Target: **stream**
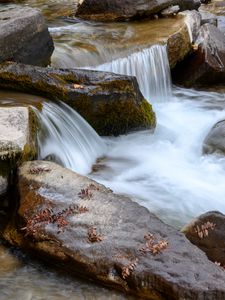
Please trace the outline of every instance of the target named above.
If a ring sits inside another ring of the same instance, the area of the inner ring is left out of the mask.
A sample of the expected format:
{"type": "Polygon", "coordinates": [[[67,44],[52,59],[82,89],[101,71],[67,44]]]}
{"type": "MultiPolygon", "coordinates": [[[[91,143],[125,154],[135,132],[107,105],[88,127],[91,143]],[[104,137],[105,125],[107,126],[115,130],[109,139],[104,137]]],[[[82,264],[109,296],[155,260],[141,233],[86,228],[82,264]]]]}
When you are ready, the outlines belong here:
{"type": "MultiPolygon", "coordinates": [[[[95,69],[136,76],[142,93],[152,105],[157,117],[157,126],[154,133],[147,130],[113,138],[99,137],[91,127],[75,112],[63,103],[57,105],[39,97],[7,92],[0,92],[1,105],[14,104],[19,101],[35,107],[35,101],[43,103],[43,110],[37,113],[44,127],[39,136],[39,158],[50,158],[79,173],[86,175],[112,189],[116,193],[126,195],[147,208],[167,223],[179,229],[193,218],[209,210],[218,210],[225,213],[224,197],[225,193],[225,158],[217,155],[202,156],[203,141],[210,129],[216,122],[225,118],[225,91],[217,89],[200,91],[172,86],[166,49],[163,43],[167,35],[180,26],[180,19],[167,19],[129,23],[107,24],[85,22],[72,18],[59,17],[75,10],[74,1],[51,2],[30,0],[25,3],[42,9],[47,18],[56,47],[51,64],[56,67],[71,67],[95,69]],[[155,33],[161,31],[161,36],[155,33]]],[[[0,245],[0,258],[6,262],[0,266],[0,300],[11,299],[23,300],[30,299],[34,300],[45,299],[132,299],[134,298],[79,280],[75,280],[57,273],[44,265],[34,261],[15,249],[7,249],[0,245]]]]}

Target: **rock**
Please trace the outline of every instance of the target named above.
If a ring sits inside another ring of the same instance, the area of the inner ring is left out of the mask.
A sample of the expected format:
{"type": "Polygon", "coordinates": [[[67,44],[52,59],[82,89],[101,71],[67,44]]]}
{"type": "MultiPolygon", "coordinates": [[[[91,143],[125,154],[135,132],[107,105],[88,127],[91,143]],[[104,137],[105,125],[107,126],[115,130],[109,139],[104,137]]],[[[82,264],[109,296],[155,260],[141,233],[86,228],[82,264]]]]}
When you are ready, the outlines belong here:
{"type": "Polygon", "coordinates": [[[7,198],[8,186],[9,178],[6,176],[0,176],[0,212],[1,214],[1,209],[5,209],[8,205],[8,196],[7,198]]]}
{"type": "Polygon", "coordinates": [[[52,39],[49,33],[44,19],[39,10],[28,7],[15,6],[17,7],[0,8],[0,62],[8,61],[12,61],[41,66],[47,66],[50,62],[50,58],[54,48],[52,39]]]}
{"type": "Polygon", "coordinates": [[[167,17],[172,16],[178,13],[180,9],[179,5],[174,5],[176,6],[171,6],[161,11],[161,14],[163,17],[167,17]]]}
{"type": "Polygon", "coordinates": [[[217,27],[218,25],[218,20],[216,16],[216,15],[213,14],[208,12],[201,11],[200,14],[201,12],[201,25],[203,25],[208,23],[217,27]]]}
{"type": "Polygon", "coordinates": [[[103,72],[74,69],[59,69],[34,67],[20,64],[10,63],[0,64],[0,88],[12,89],[27,92],[33,94],[39,94],[50,99],[55,100],[59,99],[65,102],[83,116],[100,135],[117,135],[125,133],[129,131],[147,128],[154,128],[156,123],[155,116],[151,106],[143,97],[140,91],[135,77],[132,77],[103,72]]]}
{"type": "Polygon", "coordinates": [[[195,43],[197,46],[195,51],[183,61],[177,65],[172,74],[175,82],[179,84],[183,85],[187,87],[205,85],[223,83],[225,79],[225,37],[223,33],[216,27],[209,24],[205,24],[201,26],[198,37],[195,43]]]}
{"type": "Polygon", "coordinates": [[[211,0],[201,0],[202,5],[203,4],[207,4],[211,2],[211,0]]]}
{"type": "Polygon", "coordinates": [[[34,253],[43,259],[65,269],[67,273],[87,277],[108,286],[135,294],[138,298],[153,299],[199,299],[209,300],[213,299],[222,300],[225,296],[225,289],[224,285],[225,273],[213,263],[208,260],[203,252],[189,242],[182,233],[165,224],[145,208],[123,196],[117,195],[103,186],[88,178],[77,174],[54,163],[45,161],[25,162],[19,170],[18,181],[18,189],[20,200],[17,215],[7,226],[4,232],[4,237],[12,244],[34,253]]]}
{"type": "Polygon", "coordinates": [[[211,211],[201,215],[195,219],[189,224],[184,227],[182,231],[191,242],[205,252],[208,258],[214,262],[221,263],[221,266],[225,266],[225,215],[217,211],[211,211]]]}
{"type": "Polygon", "coordinates": [[[195,40],[197,36],[197,32],[198,32],[200,28],[201,18],[201,14],[196,11],[186,11],[178,14],[183,17],[184,17],[184,21],[181,25],[180,29],[176,32],[170,35],[167,41],[167,49],[169,62],[171,69],[173,69],[177,63],[181,61],[191,52],[192,52],[192,44],[193,40],[195,40]]]}
{"type": "Polygon", "coordinates": [[[80,0],[78,6],[75,16],[85,19],[103,21],[117,21],[126,20],[144,17],[153,16],[158,13],[170,6],[179,5],[181,10],[188,10],[197,9],[201,5],[199,0],[150,0],[139,0],[135,1],[131,0],[124,1],[120,0],[110,0],[106,1],[92,0],[80,0]]]}
{"type": "Polygon", "coordinates": [[[11,184],[11,180],[10,176],[14,169],[18,166],[23,162],[27,160],[34,159],[37,153],[36,138],[36,118],[34,114],[30,108],[26,107],[0,107],[0,198],[3,198],[6,193],[8,189],[8,185],[11,184]]]}
{"type": "Polygon", "coordinates": [[[218,122],[211,128],[211,129],[207,136],[206,137],[203,143],[203,154],[209,154],[216,153],[225,155],[225,120],[223,120],[218,122]]]}

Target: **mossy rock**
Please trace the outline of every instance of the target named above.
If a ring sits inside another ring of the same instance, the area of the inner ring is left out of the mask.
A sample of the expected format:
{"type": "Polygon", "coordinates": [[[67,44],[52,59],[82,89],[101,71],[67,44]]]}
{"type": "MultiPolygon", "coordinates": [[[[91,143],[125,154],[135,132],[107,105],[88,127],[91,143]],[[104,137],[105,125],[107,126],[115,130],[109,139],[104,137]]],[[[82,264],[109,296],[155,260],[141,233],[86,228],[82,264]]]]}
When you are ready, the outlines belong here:
{"type": "Polygon", "coordinates": [[[124,134],[134,130],[149,129],[154,129],[156,124],[155,115],[150,104],[144,99],[140,91],[135,77],[121,75],[105,72],[74,69],[60,69],[35,67],[21,64],[11,63],[5,63],[0,65],[0,88],[11,89],[43,96],[54,101],[61,100],[68,104],[84,117],[97,132],[101,135],[115,135],[124,134]]]}

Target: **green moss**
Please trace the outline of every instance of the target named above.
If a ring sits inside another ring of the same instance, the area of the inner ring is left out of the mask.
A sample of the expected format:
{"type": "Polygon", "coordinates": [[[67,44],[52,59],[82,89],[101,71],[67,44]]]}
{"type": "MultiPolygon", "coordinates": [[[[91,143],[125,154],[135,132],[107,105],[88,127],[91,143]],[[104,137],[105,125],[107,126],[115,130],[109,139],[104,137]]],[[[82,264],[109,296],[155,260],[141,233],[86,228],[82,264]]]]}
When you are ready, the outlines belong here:
{"type": "Polygon", "coordinates": [[[114,101],[107,101],[99,99],[97,100],[94,106],[92,101],[86,97],[79,97],[75,102],[70,101],[70,105],[76,109],[90,124],[100,135],[116,135],[123,134],[127,133],[131,131],[143,129],[154,129],[156,125],[156,121],[155,114],[152,109],[152,107],[147,101],[143,99],[139,104],[135,103],[131,96],[131,100],[123,99],[118,99],[114,101]]]}

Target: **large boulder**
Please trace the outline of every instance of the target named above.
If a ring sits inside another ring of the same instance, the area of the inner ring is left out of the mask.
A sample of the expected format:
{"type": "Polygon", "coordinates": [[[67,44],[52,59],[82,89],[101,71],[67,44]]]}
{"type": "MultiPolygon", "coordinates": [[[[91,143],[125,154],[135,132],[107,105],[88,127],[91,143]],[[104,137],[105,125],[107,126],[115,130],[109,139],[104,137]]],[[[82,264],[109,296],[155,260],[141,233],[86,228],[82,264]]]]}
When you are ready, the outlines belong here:
{"type": "Polygon", "coordinates": [[[83,116],[100,135],[116,135],[125,133],[132,130],[154,128],[156,124],[155,115],[150,104],[144,99],[139,89],[136,78],[104,72],[75,69],[59,69],[34,67],[26,65],[11,63],[5,63],[0,66],[0,88],[12,89],[35,94],[39,94],[53,100],[61,100],[65,102],[83,116]]]}
{"type": "Polygon", "coordinates": [[[0,8],[0,63],[4,61],[12,61],[41,66],[47,66],[50,62],[50,58],[53,51],[54,50],[53,41],[49,33],[44,19],[39,10],[28,7],[23,7],[18,6],[12,7],[0,8]]]}
{"type": "Polygon", "coordinates": [[[197,40],[195,42],[195,51],[183,61],[177,65],[172,74],[175,82],[182,85],[189,87],[193,86],[206,85],[218,83],[224,83],[225,77],[225,37],[223,33],[216,27],[210,24],[205,24],[201,26],[197,40]]]}
{"type": "Polygon", "coordinates": [[[207,136],[206,137],[203,142],[203,153],[206,154],[218,153],[219,154],[225,155],[225,120],[220,120],[222,121],[217,122],[211,129],[207,136]]]}
{"type": "Polygon", "coordinates": [[[150,16],[156,14],[160,12],[166,8],[172,5],[179,5],[181,10],[186,10],[197,9],[200,5],[200,1],[196,0],[147,0],[136,0],[138,1],[128,0],[125,1],[121,0],[109,0],[105,1],[97,0],[80,0],[78,6],[76,16],[86,19],[102,21],[117,21],[133,19],[137,18],[150,16]]]}
{"type": "Polygon", "coordinates": [[[182,230],[186,236],[189,240],[203,251],[205,252],[209,259],[218,264],[225,267],[225,215],[221,213],[216,211],[212,211],[201,215],[195,219],[189,224],[185,226],[182,230]]]}
{"type": "Polygon", "coordinates": [[[9,186],[12,182],[11,176],[14,170],[23,162],[27,160],[33,159],[37,156],[36,133],[36,118],[33,112],[29,107],[0,107],[0,199],[3,199],[5,195],[8,190],[9,186]]]}
{"type": "Polygon", "coordinates": [[[169,62],[171,69],[175,67],[176,64],[184,59],[188,54],[192,52],[192,42],[197,38],[197,34],[200,28],[201,20],[201,16],[199,12],[192,10],[194,11],[186,11],[178,14],[183,17],[183,21],[180,26],[179,30],[169,36],[167,40],[167,49],[169,62]]]}
{"type": "Polygon", "coordinates": [[[138,298],[153,299],[190,299],[221,300],[225,298],[225,273],[213,263],[208,260],[203,252],[189,242],[182,233],[165,224],[145,208],[125,197],[117,195],[110,190],[90,179],[77,174],[54,163],[41,161],[25,162],[19,170],[18,180],[19,204],[17,212],[4,231],[4,237],[12,244],[20,247],[37,255],[43,259],[65,269],[67,273],[83,276],[111,287],[136,294],[138,298]]]}

